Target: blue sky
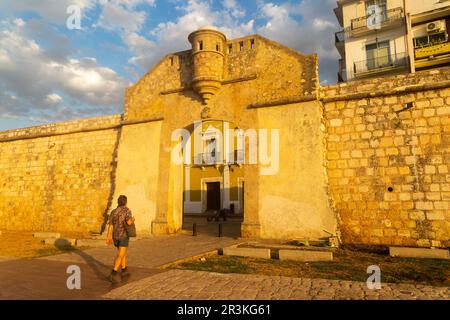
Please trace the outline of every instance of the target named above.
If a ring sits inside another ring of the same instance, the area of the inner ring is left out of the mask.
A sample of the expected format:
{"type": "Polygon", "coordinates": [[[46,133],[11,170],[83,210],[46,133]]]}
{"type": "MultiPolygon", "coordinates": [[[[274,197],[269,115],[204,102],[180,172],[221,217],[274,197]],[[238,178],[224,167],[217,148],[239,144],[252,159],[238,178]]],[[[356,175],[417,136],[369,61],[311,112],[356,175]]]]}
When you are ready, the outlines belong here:
{"type": "Polygon", "coordinates": [[[338,54],[334,46],[334,33],[339,28],[332,9],[336,6],[336,0],[303,0],[299,1],[263,0],[166,0],[0,0],[0,130],[32,126],[52,122],[120,113],[123,111],[123,97],[125,88],[137,80],[167,53],[188,49],[187,35],[198,28],[207,25],[215,25],[231,38],[257,33],[282,43],[304,53],[318,53],[320,61],[320,75],[322,83],[336,83],[338,54]],[[66,8],[75,4],[81,11],[81,30],[70,30],[66,25],[69,15],[66,8]]]}

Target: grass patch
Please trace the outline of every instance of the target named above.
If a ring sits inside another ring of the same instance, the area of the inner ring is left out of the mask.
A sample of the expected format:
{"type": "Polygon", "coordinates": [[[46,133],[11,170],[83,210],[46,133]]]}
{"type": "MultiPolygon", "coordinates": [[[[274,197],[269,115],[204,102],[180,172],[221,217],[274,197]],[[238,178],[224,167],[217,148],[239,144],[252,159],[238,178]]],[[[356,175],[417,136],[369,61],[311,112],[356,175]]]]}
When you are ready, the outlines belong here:
{"type": "Polygon", "coordinates": [[[222,259],[218,256],[213,256],[205,259],[207,261],[188,261],[184,262],[179,265],[171,266],[177,269],[180,265],[182,269],[188,269],[193,270],[213,272],[222,273],[238,273],[247,274],[252,273],[257,270],[251,266],[247,264],[243,263],[239,257],[229,257],[226,259],[222,259]]]}
{"type": "Polygon", "coordinates": [[[450,261],[434,259],[415,259],[391,257],[385,254],[346,250],[338,250],[334,255],[334,262],[319,262],[301,263],[303,262],[247,258],[213,255],[198,259],[185,261],[171,265],[170,269],[182,269],[223,273],[260,274],[264,275],[341,280],[360,281],[364,282],[368,279],[367,266],[378,265],[382,270],[382,281],[388,283],[401,283],[420,284],[450,287],[450,261]]]}

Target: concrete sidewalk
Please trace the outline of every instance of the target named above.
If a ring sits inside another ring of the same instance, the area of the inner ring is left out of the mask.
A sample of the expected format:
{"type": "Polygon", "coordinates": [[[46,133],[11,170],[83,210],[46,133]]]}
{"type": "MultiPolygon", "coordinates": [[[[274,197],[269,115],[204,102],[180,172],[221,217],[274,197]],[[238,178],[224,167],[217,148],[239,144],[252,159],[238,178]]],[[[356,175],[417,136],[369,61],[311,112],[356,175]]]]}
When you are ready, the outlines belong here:
{"type": "MultiPolygon", "coordinates": [[[[221,238],[202,235],[196,237],[181,234],[181,235],[158,237],[152,237],[145,239],[130,242],[130,247],[128,251],[127,260],[128,265],[133,267],[150,268],[158,267],[177,260],[187,258],[234,244],[239,243],[239,240],[232,238],[221,238]]],[[[107,247],[108,246],[90,249],[84,251],[85,257],[76,253],[70,253],[41,258],[41,260],[65,262],[78,263],[89,263],[88,259],[84,258],[87,256],[93,257],[98,261],[106,265],[112,265],[117,250],[112,246],[107,247]]]]}
{"type": "MultiPolygon", "coordinates": [[[[102,264],[92,263],[91,264],[81,263],[77,264],[81,270],[81,290],[69,290],[66,283],[69,276],[67,269],[72,263],[52,261],[48,261],[36,259],[32,260],[26,260],[21,259],[0,262],[0,300],[70,300],[74,299],[79,300],[95,300],[102,299],[102,295],[120,286],[114,286],[106,280],[111,268],[102,264]]],[[[143,268],[133,268],[133,272],[128,283],[148,277],[162,271],[157,269],[143,268]]]]}

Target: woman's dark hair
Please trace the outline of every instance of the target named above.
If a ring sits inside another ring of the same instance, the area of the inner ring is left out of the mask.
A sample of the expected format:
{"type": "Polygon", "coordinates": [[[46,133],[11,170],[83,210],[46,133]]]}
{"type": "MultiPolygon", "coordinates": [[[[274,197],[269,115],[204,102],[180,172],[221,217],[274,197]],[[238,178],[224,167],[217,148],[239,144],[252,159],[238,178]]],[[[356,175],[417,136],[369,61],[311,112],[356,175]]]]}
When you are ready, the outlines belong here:
{"type": "Polygon", "coordinates": [[[121,195],[120,197],[119,195],[118,202],[118,206],[123,207],[121,206],[126,206],[127,202],[127,197],[125,195],[121,195]]]}

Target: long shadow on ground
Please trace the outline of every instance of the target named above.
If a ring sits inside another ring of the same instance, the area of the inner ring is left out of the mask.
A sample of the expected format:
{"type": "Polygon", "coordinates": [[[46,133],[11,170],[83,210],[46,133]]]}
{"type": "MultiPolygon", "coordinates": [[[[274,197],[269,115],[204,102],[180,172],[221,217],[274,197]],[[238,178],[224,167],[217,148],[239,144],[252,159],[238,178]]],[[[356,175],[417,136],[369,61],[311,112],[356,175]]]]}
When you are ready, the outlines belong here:
{"type": "MultiPolygon", "coordinates": [[[[100,262],[85,252],[79,250],[75,250],[71,252],[80,256],[85,262],[79,263],[56,261],[41,259],[22,259],[6,261],[0,261],[0,299],[7,300],[22,300],[26,299],[35,300],[97,300],[102,299],[102,296],[112,290],[126,283],[114,286],[107,280],[111,267],[100,262]],[[67,286],[67,280],[72,275],[67,273],[67,268],[72,265],[76,265],[80,267],[81,273],[81,290],[70,290],[67,286]]],[[[127,283],[139,280],[164,271],[156,269],[130,267],[131,276],[127,283]]]]}

